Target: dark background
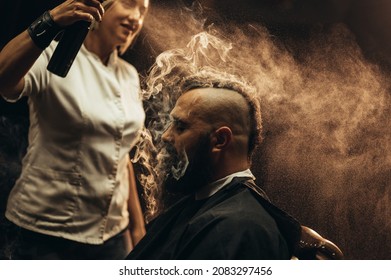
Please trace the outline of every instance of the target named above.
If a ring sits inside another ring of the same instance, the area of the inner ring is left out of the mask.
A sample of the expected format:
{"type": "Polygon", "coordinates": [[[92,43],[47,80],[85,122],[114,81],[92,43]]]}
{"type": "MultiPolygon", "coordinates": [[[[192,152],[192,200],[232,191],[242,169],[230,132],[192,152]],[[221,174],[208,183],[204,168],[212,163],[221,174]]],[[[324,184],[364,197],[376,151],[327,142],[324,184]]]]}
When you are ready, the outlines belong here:
{"type": "MultiPolygon", "coordinates": [[[[360,181],[360,189],[353,186],[341,184],[341,188],[352,189],[351,193],[336,194],[344,197],[344,206],[332,195],[328,196],[318,189],[316,180],[306,180],[312,175],[306,174],[308,165],[315,166],[311,163],[317,160],[317,154],[310,154],[306,162],[295,162],[295,172],[288,173],[292,166],[289,162],[283,167],[276,165],[268,149],[278,146],[276,134],[271,127],[266,127],[266,138],[264,147],[258,152],[254,161],[254,171],[260,184],[264,185],[271,198],[279,205],[299,219],[302,223],[311,227],[340,246],[347,259],[391,259],[391,209],[389,205],[391,199],[390,188],[391,172],[388,158],[381,173],[360,181]],[[367,196],[366,188],[373,188],[372,181],[376,181],[376,187],[381,189],[376,198],[367,196]],[[269,171],[274,167],[278,167],[281,173],[269,171]],[[380,210],[384,218],[376,216],[380,210]]],[[[238,0],[200,0],[206,22],[222,26],[229,24],[238,25],[255,23],[266,27],[279,42],[286,45],[293,57],[300,59],[306,56],[306,45],[314,36],[318,38],[327,33],[331,26],[341,23],[349,29],[368,63],[376,65],[387,78],[391,67],[391,2],[387,0],[238,0]]],[[[25,100],[13,105],[0,100],[0,137],[2,152],[0,156],[0,175],[4,178],[1,183],[1,210],[4,211],[6,196],[18,171],[18,166],[25,144],[27,110],[25,100]]],[[[190,6],[192,1],[152,1],[152,7],[144,28],[136,43],[126,56],[127,60],[134,64],[141,74],[145,75],[159,53],[172,46],[170,42],[173,35],[168,36],[157,44],[148,34],[155,24],[151,19],[156,11],[170,10],[170,17],[180,12],[181,8],[190,6]]],[[[39,15],[62,1],[35,0],[2,0],[0,12],[0,47],[4,46],[8,40],[23,30],[39,15]]],[[[169,33],[163,27],[161,31],[162,36],[169,33]]],[[[329,175],[333,177],[332,169],[328,168],[329,175]]],[[[321,173],[323,168],[321,162],[318,166],[321,173]]],[[[359,176],[353,172],[351,176],[359,176]]]]}

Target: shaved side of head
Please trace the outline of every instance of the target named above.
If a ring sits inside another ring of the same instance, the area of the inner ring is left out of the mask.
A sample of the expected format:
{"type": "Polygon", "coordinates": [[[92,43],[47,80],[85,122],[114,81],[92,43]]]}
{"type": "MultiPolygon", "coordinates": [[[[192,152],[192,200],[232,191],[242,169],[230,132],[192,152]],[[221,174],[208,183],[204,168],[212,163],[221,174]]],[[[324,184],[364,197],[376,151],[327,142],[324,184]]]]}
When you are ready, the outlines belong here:
{"type": "Polygon", "coordinates": [[[236,135],[241,135],[245,134],[248,135],[250,131],[250,126],[249,107],[245,98],[237,92],[229,89],[219,88],[197,88],[184,93],[192,95],[193,99],[193,109],[191,114],[216,128],[223,126],[227,126],[231,128],[232,132],[236,135]]]}
{"type": "Polygon", "coordinates": [[[261,106],[260,101],[257,97],[256,89],[252,85],[236,76],[228,74],[221,76],[222,73],[205,72],[201,75],[187,77],[182,82],[180,86],[180,91],[182,95],[195,91],[194,96],[193,106],[203,106],[198,110],[190,110],[203,115],[198,116],[204,123],[208,123],[214,127],[224,125],[228,126],[232,131],[234,136],[238,139],[239,135],[242,139],[249,139],[247,144],[248,149],[247,153],[250,160],[254,151],[262,141],[262,123],[261,106]]]}

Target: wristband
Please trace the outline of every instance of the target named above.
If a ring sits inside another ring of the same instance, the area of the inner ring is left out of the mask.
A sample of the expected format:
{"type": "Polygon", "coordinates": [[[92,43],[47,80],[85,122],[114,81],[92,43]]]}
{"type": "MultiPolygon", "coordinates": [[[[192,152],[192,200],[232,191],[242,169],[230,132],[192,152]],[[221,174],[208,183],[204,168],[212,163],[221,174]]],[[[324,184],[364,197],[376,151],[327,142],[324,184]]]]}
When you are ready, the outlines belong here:
{"type": "Polygon", "coordinates": [[[46,11],[38,18],[28,27],[28,32],[31,38],[36,45],[43,50],[48,47],[51,42],[62,29],[61,27],[56,24],[48,11],[46,11]]]}

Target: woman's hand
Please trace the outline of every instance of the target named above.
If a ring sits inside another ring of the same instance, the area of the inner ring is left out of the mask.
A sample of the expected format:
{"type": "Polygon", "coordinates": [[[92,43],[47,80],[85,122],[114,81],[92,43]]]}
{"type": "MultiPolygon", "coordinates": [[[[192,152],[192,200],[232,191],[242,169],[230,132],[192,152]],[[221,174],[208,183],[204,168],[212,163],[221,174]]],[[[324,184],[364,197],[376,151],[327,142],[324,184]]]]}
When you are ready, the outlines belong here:
{"type": "Polygon", "coordinates": [[[74,22],[82,20],[92,22],[95,18],[95,20],[100,22],[104,13],[104,9],[101,3],[104,0],[67,0],[58,6],[52,9],[50,13],[55,23],[62,27],[64,27],[73,24],[74,22]]]}

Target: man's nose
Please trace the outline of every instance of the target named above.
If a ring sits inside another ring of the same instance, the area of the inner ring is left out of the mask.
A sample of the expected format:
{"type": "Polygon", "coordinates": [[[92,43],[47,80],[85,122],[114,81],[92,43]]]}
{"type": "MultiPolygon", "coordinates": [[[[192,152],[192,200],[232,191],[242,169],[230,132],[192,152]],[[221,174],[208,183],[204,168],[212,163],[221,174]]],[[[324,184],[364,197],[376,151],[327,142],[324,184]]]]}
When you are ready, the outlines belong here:
{"type": "Polygon", "coordinates": [[[165,142],[170,142],[172,141],[171,126],[170,126],[163,132],[161,140],[165,142]]]}

